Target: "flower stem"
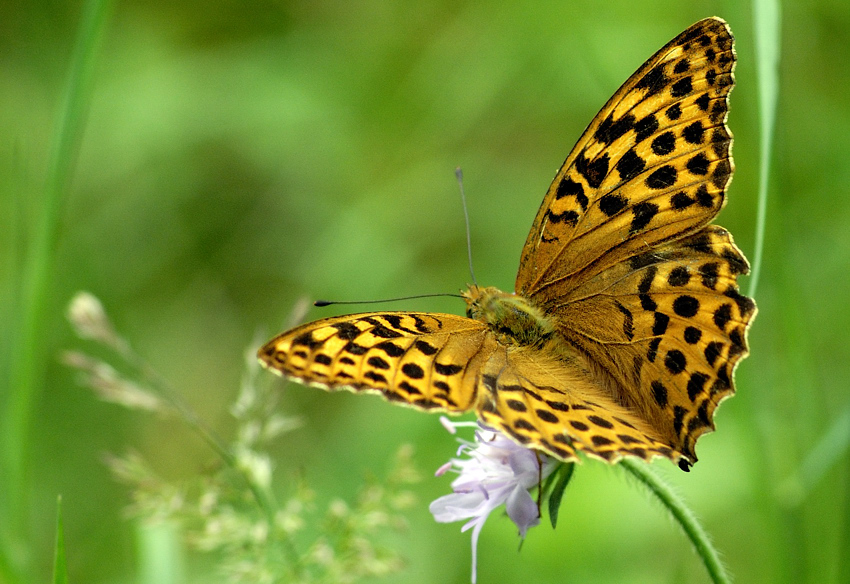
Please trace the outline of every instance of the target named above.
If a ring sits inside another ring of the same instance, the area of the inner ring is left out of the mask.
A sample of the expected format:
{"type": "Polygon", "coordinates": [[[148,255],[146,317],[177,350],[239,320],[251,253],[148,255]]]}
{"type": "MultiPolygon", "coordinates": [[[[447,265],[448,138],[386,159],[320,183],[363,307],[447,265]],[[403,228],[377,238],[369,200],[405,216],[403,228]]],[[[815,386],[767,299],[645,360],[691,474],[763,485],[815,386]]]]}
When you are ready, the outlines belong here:
{"type": "Polygon", "coordinates": [[[652,492],[680,525],[694,546],[695,550],[702,560],[714,584],[730,584],[731,581],[724,568],[714,547],[710,541],[708,535],[702,527],[692,512],[680,497],[659,477],[651,471],[647,465],[628,459],[624,459],[619,463],[652,492]]]}

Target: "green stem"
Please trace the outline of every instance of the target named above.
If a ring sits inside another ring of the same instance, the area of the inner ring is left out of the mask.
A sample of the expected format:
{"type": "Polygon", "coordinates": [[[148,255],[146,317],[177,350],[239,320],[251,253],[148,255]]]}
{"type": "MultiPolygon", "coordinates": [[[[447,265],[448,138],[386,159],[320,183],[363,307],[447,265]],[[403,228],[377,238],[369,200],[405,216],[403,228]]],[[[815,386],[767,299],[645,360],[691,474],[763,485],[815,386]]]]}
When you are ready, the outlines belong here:
{"type": "Polygon", "coordinates": [[[91,91],[93,72],[98,43],[105,23],[109,0],[90,0],[85,4],[71,59],[71,65],[49,154],[46,183],[39,215],[21,277],[19,317],[10,345],[10,365],[6,404],[0,420],[3,488],[2,529],[8,531],[13,539],[23,540],[26,511],[32,507],[26,500],[28,493],[26,486],[27,462],[30,458],[29,439],[33,403],[42,383],[45,358],[43,342],[45,318],[51,287],[61,213],[83,128],[91,91]]]}
{"type": "Polygon", "coordinates": [[[780,48],[780,9],[778,0],[755,0],[753,5],[755,34],[757,78],[759,93],[760,148],[758,202],[752,275],[749,284],[749,296],[755,296],[760,275],[763,258],[770,165],[779,89],[778,75],[780,48]]]}
{"type": "Polygon", "coordinates": [[[681,498],[677,496],[669,486],[650,470],[648,466],[642,463],[628,459],[623,459],[619,464],[626,469],[652,492],[680,525],[694,546],[695,550],[702,560],[714,584],[730,584],[731,582],[720,560],[717,552],[711,543],[708,536],[694,515],[681,498]]]}

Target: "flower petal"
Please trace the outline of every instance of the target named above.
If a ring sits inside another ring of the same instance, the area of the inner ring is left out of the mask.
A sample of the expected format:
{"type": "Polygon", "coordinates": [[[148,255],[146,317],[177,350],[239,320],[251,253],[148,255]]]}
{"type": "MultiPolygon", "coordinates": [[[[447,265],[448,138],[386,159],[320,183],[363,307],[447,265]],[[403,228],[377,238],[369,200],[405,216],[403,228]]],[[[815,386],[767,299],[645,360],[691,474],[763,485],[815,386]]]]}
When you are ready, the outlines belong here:
{"type": "Polygon", "coordinates": [[[540,515],[537,505],[526,489],[518,485],[509,495],[506,502],[506,510],[508,517],[517,525],[521,537],[524,538],[528,529],[540,523],[540,515]]]}

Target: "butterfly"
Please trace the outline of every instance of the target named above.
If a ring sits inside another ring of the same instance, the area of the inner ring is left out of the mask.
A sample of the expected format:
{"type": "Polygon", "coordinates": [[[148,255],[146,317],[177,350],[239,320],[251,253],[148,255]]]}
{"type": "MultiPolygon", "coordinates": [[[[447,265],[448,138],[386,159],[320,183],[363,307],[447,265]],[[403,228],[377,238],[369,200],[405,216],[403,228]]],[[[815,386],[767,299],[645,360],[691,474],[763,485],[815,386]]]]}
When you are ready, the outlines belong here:
{"type": "Polygon", "coordinates": [[[463,294],[467,316],[421,312],[373,312],[321,319],[280,334],[257,352],[262,365],[287,378],[324,389],[374,393],[404,405],[456,414],[474,411],[482,423],[501,431],[519,443],[565,461],[577,460],[577,452],[613,463],[627,455],[647,460],[665,456],[687,471],[697,459],[694,447],[701,435],[714,429],[713,415],[720,401],[734,393],[733,371],[748,353],[747,330],[757,310],[754,301],[739,292],[736,279],[750,268],[728,231],[710,223],[724,206],[733,168],[730,133],[726,120],[736,58],[731,31],[721,18],[707,18],[692,25],[655,53],[612,96],[582,134],[548,189],[522,250],[514,294],[473,284],[463,294]]]}

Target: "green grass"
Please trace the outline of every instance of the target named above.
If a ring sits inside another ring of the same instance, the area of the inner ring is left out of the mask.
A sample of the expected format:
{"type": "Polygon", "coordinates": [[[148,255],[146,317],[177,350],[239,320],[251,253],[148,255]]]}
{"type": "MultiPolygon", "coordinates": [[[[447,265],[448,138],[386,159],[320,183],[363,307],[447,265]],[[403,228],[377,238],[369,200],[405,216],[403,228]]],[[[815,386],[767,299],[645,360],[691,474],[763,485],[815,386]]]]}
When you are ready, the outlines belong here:
{"type": "MultiPolygon", "coordinates": [[[[206,558],[183,554],[168,532],[142,532],[121,514],[130,497],[102,465],[103,453],[137,450],[164,476],[176,480],[208,470],[216,458],[203,441],[179,424],[122,410],[79,388],[73,373],[57,362],[61,350],[79,346],[62,316],[66,302],[80,288],[100,296],[118,328],[216,432],[227,437],[235,425],[227,410],[238,392],[245,345],[277,331],[300,296],[354,299],[456,291],[468,281],[463,223],[453,171],[462,165],[479,283],[510,289],[528,227],[552,176],[585,125],[620,83],[663,43],[697,19],[714,14],[727,18],[736,35],[739,60],[730,114],[737,171],[720,221],[755,265],[749,282],[760,308],[750,335],[752,354],[738,369],[738,393],[717,411],[717,431],[699,443],[700,461],[688,475],[662,462],[654,465],[702,522],[734,582],[796,583],[846,582],[850,576],[847,500],[850,360],[847,258],[850,254],[850,105],[850,70],[839,49],[850,45],[850,6],[827,0],[782,6],[781,45],[766,2],[683,4],[616,0],[606,3],[415,3],[260,4],[133,2],[106,8],[103,3],[12,4],[0,24],[0,101],[0,322],[0,340],[2,472],[0,476],[0,584],[50,580],[57,532],[56,497],[61,494],[67,577],[70,582],[137,582],[167,564],[170,575],[204,574],[206,558]],[[780,48],[778,77],[770,76],[780,48]]],[[[577,467],[560,507],[557,531],[545,524],[531,531],[519,554],[511,523],[494,515],[480,540],[479,582],[708,582],[705,570],[664,510],[620,472],[589,462],[577,467]]],[[[281,411],[304,418],[304,427],[283,437],[273,453],[282,501],[301,477],[316,491],[319,505],[355,494],[366,475],[380,475],[401,442],[415,444],[419,467],[429,476],[456,448],[435,419],[371,399],[291,386],[283,394],[281,411]]],[[[469,534],[432,521],[426,503],[448,491],[448,478],[427,478],[419,485],[408,532],[394,541],[410,568],[386,582],[466,582],[469,574],[469,534]]],[[[398,308],[454,312],[463,308],[451,299],[422,299],[398,308]]],[[[313,308],[307,318],[333,314],[313,308]]]]}
{"type": "MultiPolygon", "coordinates": [[[[108,1],[96,0],[85,5],[80,28],[70,60],[70,71],[58,114],[58,120],[49,151],[43,195],[40,199],[31,237],[26,247],[27,254],[20,275],[12,274],[19,297],[14,311],[14,327],[7,329],[11,336],[8,376],[5,380],[5,400],[0,423],[2,430],[2,490],[4,494],[0,508],[0,524],[4,532],[3,540],[26,549],[28,536],[29,474],[30,434],[32,430],[33,406],[45,384],[43,360],[47,348],[44,342],[47,311],[53,286],[61,218],[90,100],[93,71],[98,45],[108,7],[108,1]]],[[[16,558],[8,556],[9,548],[4,547],[0,552],[4,557],[0,566],[9,570],[4,577],[17,580],[29,560],[26,553],[16,558]]]]}

